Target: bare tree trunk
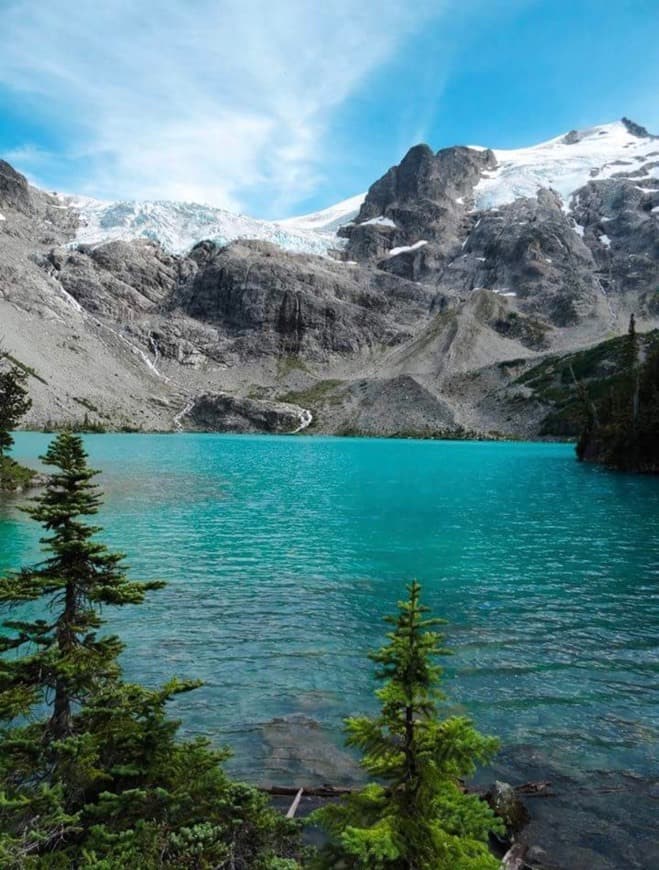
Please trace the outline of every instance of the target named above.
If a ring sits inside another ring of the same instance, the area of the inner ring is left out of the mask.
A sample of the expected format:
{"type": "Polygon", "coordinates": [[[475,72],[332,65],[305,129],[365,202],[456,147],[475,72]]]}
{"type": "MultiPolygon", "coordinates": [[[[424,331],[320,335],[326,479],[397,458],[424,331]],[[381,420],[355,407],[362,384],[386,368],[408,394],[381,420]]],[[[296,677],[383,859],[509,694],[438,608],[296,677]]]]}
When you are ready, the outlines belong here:
{"type": "MultiPolygon", "coordinates": [[[[53,712],[49,724],[49,732],[56,739],[62,739],[72,734],[72,721],[70,692],[66,680],[58,677],[55,684],[55,695],[53,712]]],[[[76,611],[76,602],[75,589],[73,583],[69,582],[66,587],[65,598],[65,606],[57,633],[57,642],[60,656],[67,656],[73,649],[75,642],[75,637],[72,627],[74,623],[76,611]]]]}

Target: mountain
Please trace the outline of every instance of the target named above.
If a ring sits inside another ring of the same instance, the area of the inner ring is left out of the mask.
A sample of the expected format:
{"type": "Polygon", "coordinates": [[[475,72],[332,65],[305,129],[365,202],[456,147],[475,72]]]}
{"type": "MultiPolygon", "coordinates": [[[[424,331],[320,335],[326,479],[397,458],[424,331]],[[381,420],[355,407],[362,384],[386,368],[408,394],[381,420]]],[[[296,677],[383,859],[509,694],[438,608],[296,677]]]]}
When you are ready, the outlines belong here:
{"type": "Polygon", "coordinates": [[[109,203],[37,191],[7,163],[0,164],[0,333],[8,350],[32,374],[33,424],[91,419],[104,426],[152,429],[199,428],[431,434],[455,429],[532,436],[549,432],[544,422],[553,413],[552,394],[530,390],[522,376],[543,361],[591,347],[625,331],[632,311],[640,331],[659,326],[659,139],[626,118],[621,122],[568,133],[533,147],[508,152],[460,145],[435,152],[426,145],[415,146],[363,194],[313,214],[270,223],[187,202],[109,203]]]}

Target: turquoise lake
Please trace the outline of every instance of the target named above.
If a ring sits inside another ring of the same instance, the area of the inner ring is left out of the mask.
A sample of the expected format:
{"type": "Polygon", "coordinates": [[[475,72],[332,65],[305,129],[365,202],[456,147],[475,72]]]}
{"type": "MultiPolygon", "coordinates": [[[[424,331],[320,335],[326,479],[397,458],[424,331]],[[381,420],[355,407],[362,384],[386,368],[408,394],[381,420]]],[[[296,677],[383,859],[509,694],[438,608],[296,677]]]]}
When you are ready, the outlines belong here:
{"type": "MultiPolygon", "coordinates": [[[[154,684],[174,675],[205,680],[204,687],[180,699],[176,709],[186,732],[203,733],[234,748],[233,770],[255,782],[349,781],[354,772],[341,747],[341,719],[349,713],[373,710],[372,667],[365,654],[383,641],[383,616],[393,611],[407,580],[419,578],[432,611],[448,620],[445,688],[454,711],[467,712],[482,730],[499,735],[504,746],[498,770],[563,783],[567,792],[589,794],[580,824],[586,833],[570,832],[576,867],[659,866],[654,819],[659,809],[659,787],[656,783],[659,737],[659,479],[617,474],[577,463],[569,444],[486,443],[183,434],[179,435],[93,435],[85,438],[92,465],[102,469],[104,540],[125,552],[134,577],[169,581],[141,607],[107,615],[129,646],[123,661],[128,677],[154,684]]],[[[0,503],[0,570],[38,559],[38,527],[17,510],[20,498],[0,503]]],[[[48,442],[48,435],[18,433],[14,457],[33,464],[48,442]]],[[[565,798],[541,808],[545,841],[554,816],[569,808],[565,798]]]]}

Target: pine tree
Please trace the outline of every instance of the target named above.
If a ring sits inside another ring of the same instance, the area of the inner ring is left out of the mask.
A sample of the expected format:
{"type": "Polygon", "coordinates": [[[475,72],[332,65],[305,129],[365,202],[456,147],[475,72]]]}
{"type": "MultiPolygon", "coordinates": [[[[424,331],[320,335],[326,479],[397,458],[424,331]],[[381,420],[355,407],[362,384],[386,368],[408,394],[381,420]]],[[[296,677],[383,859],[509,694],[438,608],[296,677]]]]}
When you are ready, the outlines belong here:
{"type": "Polygon", "coordinates": [[[147,592],[162,587],[160,582],[139,583],[128,578],[121,554],[110,552],[97,538],[100,527],[88,524],[84,518],[97,514],[102,499],[80,437],[66,432],[57,436],[42,460],[55,469],[45,489],[26,511],[45,528],[45,561],[0,580],[0,603],[15,612],[3,624],[0,639],[0,771],[0,866],[10,868],[86,866],[104,870],[122,866],[150,867],[284,868],[298,865],[276,857],[295,850],[297,829],[270,808],[265,797],[254,789],[231,781],[220,767],[228,752],[214,749],[204,740],[176,741],[179,723],[167,717],[165,707],[170,698],[199,684],[173,680],[158,690],[122,682],[118,657],[124,646],[115,635],[100,635],[102,605],[141,604],[147,592]]]}
{"type": "MultiPolygon", "coordinates": [[[[19,421],[31,407],[31,403],[25,383],[27,377],[25,372],[16,366],[12,366],[0,372],[0,464],[15,442],[11,433],[19,421]]],[[[7,355],[0,350],[0,363],[7,355]]]]}
{"type": "Polygon", "coordinates": [[[89,468],[81,437],[63,431],[49,447],[41,461],[57,469],[49,479],[44,491],[26,511],[50,533],[41,540],[48,557],[40,564],[21,571],[0,581],[0,602],[12,604],[39,601],[39,611],[53,614],[53,619],[7,620],[3,627],[10,633],[0,641],[1,652],[31,649],[28,655],[3,660],[0,678],[0,717],[9,720],[28,713],[33,706],[53,694],[52,712],[42,738],[46,743],[60,740],[72,734],[73,704],[83,705],[105,679],[117,678],[119,671],[116,660],[123,647],[117,636],[98,637],[97,632],[102,623],[98,608],[104,605],[140,604],[148,590],[161,588],[164,584],[158,582],[140,583],[129,580],[122,562],[124,555],[112,552],[94,538],[100,527],[87,524],[83,518],[97,514],[101,501],[99,489],[92,481],[97,472],[89,468]]]}
{"type": "Polygon", "coordinates": [[[388,643],[369,657],[377,664],[376,678],[384,684],[376,692],[381,712],[375,717],[359,716],[346,720],[347,743],[362,750],[362,767],[379,782],[315,813],[315,818],[328,832],[331,840],[319,858],[319,867],[384,868],[418,870],[495,870],[499,865],[487,849],[488,831],[502,829],[490,810],[477,796],[466,794],[459,780],[474,773],[477,763],[487,762],[497,750],[497,740],[481,735],[465,717],[441,718],[437,702],[445,699],[438,687],[443,670],[434,662],[437,656],[446,654],[442,635],[433,629],[444,621],[427,617],[428,609],[420,603],[421,586],[415,581],[408,587],[409,599],[398,603],[398,616],[385,618],[394,630],[387,634],[388,643]]]}
{"type": "MultiPolygon", "coordinates": [[[[34,473],[20,465],[8,455],[14,443],[12,432],[21,418],[32,405],[25,386],[26,373],[16,365],[0,369],[0,491],[21,489],[31,484],[34,473]]],[[[7,356],[0,347],[0,368],[7,356]]]]}

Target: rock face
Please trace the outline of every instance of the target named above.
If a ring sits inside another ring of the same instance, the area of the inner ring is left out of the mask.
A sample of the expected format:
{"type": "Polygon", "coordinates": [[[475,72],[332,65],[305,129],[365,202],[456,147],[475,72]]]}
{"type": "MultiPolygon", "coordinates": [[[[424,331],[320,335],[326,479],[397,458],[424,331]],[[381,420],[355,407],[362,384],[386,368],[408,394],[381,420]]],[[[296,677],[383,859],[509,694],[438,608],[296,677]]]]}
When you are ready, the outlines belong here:
{"type": "Polygon", "coordinates": [[[565,214],[557,194],[542,189],[534,200],[522,198],[509,205],[479,215],[464,244],[463,255],[442,277],[442,282],[450,282],[468,292],[478,287],[491,289],[502,294],[514,292],[522,312],[546,318],[547,322],[560,327],[572,326],[595,311],[598,300],[598,290],[594,255],[577,231],[575,221],[565,214]]]}
{"type": "Polygon", "coordinates": [[[245,398],[240,398],[223,393],[200,395],[194,402],[185,415],[194,428],[206,431],[248,433],[259,433],[264,432],[276,434],[295,433],[304,429],[311,423],[310,412],[296,405],[245,398]]]}
{"type": "Polygon", "coordinates": [[[33,210],[27,181],[25,177],[16,171],[5,160],[0,160],[0,207],[12,208],[17,211],[29,214],[33,210]]]}
{"type": "Polygon", "coordinates": [[[418,145],[411,149],[398,166],[394,166],[370,188],[354,224],[345,228],[343,233],[348,239],[347,256],[361,261],[381,258],[393,249],[412,245],[422,240],[435,242],[435,255],[445,258],[455,253],[467,223],[466,208],[482,172],[497,165],[494,155],[490,150],[481,151],[460,147],[444,149],[434,154],[427,145],[418,145]]]}
{"type": "Polygon", "coordinates": [[[659,142],[632,121],[617,124],[571,133],[534,148],[507,153],[459,146],[435,152],[425,145],[415,146],[361,197],[297,222],[306,244],[316,225],[323,226],[323,240],[302,253],[290,252],[292,228],[212,214],[215,241],[201,240],[188,251],[180,242],[205,221],[205,212],[187,204],[92,204],[77,208],[74,201],[37,190],[9,165],[0,161],[0,331],[10,352],[32,371],[32,424],[79,422],[86,416],[108,428],[126,426],[146,429],[201,428],[288,432],[300,427],[302,410],[313,413],[312,431],[428,435],[459,427],[531,437],[563,433],[547,422],[554,406],[545,391],[523,381],[548,356],[559,359],[625,332],[633,311],[639,333],[659,326],[659,142]],[[260,241],[235,238],[238,224],[262,234],[260,241]],[[231,244],[218,243],[222,220],[233,226],[231,244]],[[329,240],[327,221],[339,222],[352,219],[329,240]],[[141,237],[144,225],[166,245],[141,237]],[[109,240],[102,241],[105,221],[109,240]]]}
{"type": "Polygon", "coordinates": [[[59,248],[50,252],[47,262],[52,268],[52,272],[64,289],[88,311],[108,316],[117,321],[129,320],[137,315],[156,311],[178,284],[193,271],[193,264],[167,254],[157,244],[145,241],[129,242],[118,241],[95,247],[81,246],[77,249],[59,248]]]}
{"type": "Polygon", "coordinates": [[[289,255],[265,242],[240,242],[219,249],[201,244],[190,253],[197,268],[188,281],[181,282],[170,300],[169,309],[220,328],[232,338],[240,356],[282,355],[322,360],[334,355],[349,355],[367,352],[374,346],[392,346],[411,336],[415,324],[426,316],[437,296],[436,292],[373,270],[363,270],[340,262],[307,255],[289,255]]]}
{"type": "MultiPolygon", "coordinates": [[[[590,183],[580,190],[575,198],[574,215],[577,222],[583,226],[583,236],[593,253],[595,280],[613,303],[621,299],[626,312],[634,310],[645,318],[656,318],[659,314],[659,207],[659,191],[656,181],[640,178],[631,183],[628,179],[614,179],[590,183]]],[[[659,147],[656,160],[659,167],[659,147]]]]}

